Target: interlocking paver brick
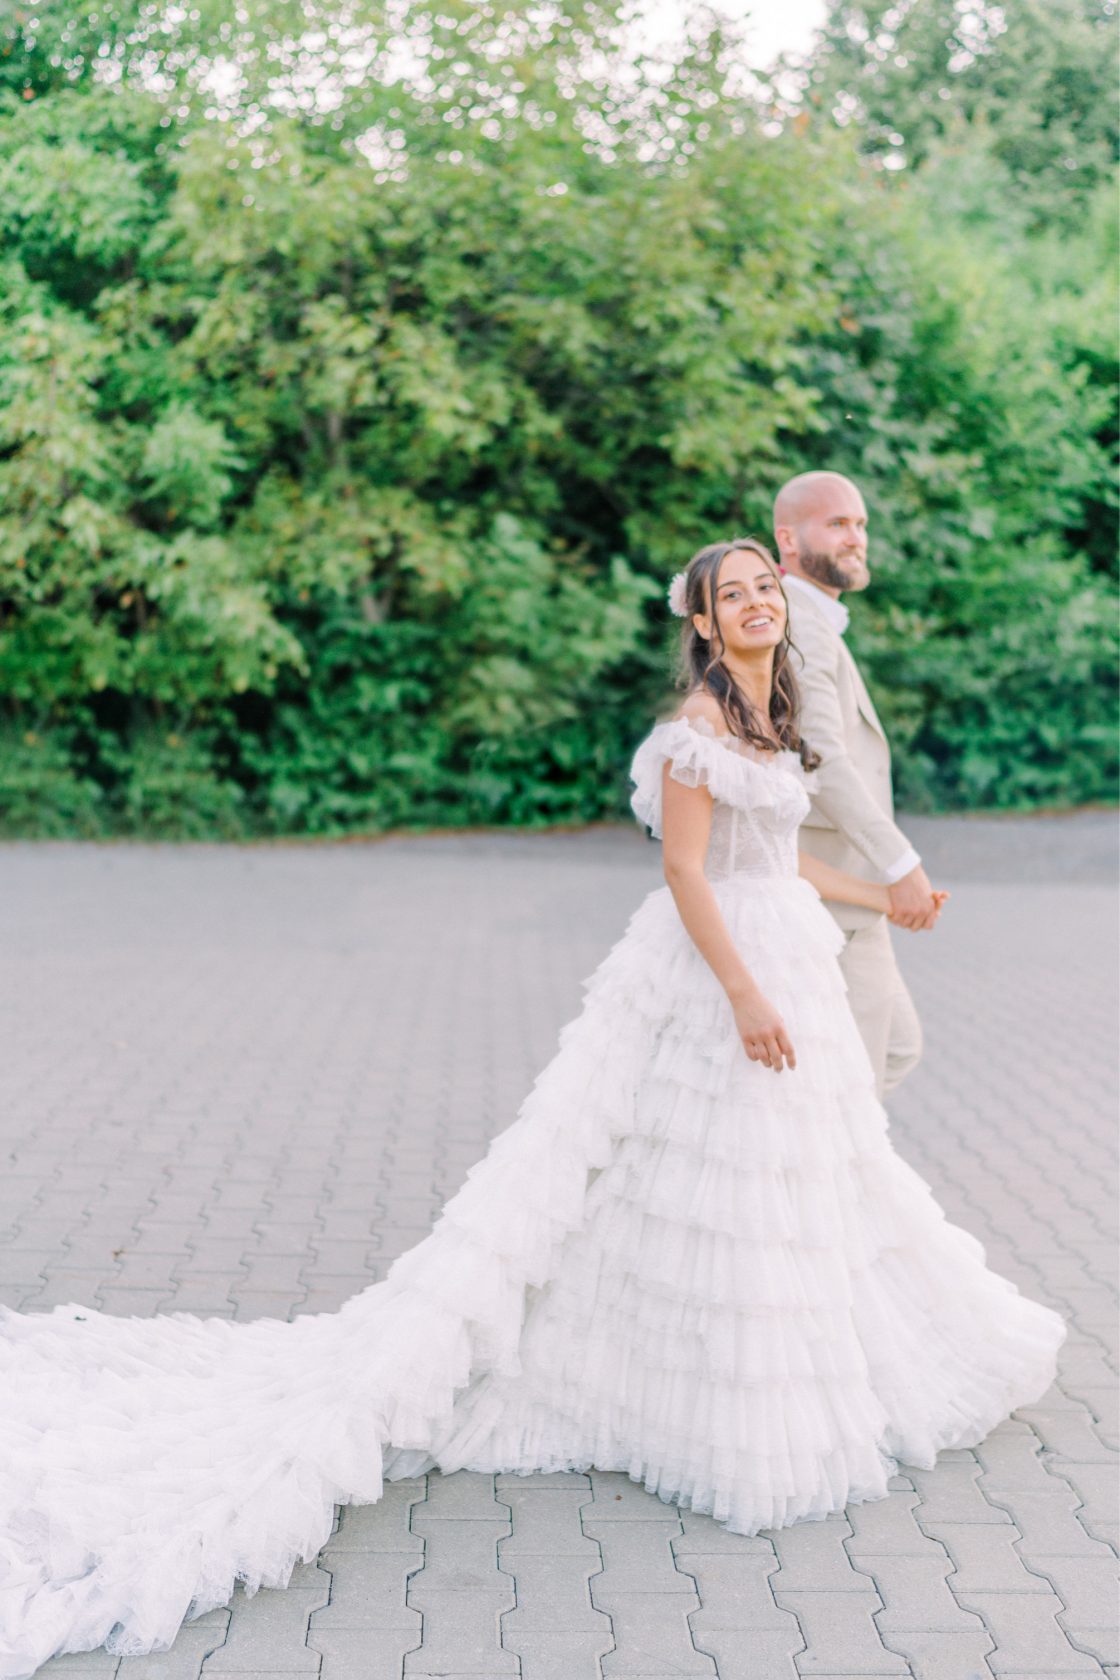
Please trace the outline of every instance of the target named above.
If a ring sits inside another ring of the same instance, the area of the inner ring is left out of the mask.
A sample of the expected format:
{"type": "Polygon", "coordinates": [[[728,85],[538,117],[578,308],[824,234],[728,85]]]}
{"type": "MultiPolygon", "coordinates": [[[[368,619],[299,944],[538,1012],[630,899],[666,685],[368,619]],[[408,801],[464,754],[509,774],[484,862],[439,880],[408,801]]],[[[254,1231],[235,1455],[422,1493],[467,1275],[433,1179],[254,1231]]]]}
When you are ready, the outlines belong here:
{"type": "Polygon", "coordinates": [[[199,1234],[189,1244],[187,1256],[179,1260],[174,1269],[176,1278],[196,1273],[226,1273],[243,1275],[247,1261],[253,1250],[254,1244],[251,1232],[247,1230],[243,1235],[221,1238],[213,1236],[207,1231],[199,1234]]]}
{"type": "Polygon", "coordinates": [[[886,1649],[881,1640],[873,1617],[883,1607],[876,1591],[803,1591],[784,1593],[775,1589],[775,1603],[796,1615],[805,1641],[805,1650],[795,1658],[799,1675],[842,1675],[866,1677],[882,1675],[907,1675],[907,1663],[897,1654],[886,1649]]]}
{"type": "Polygon", "coordinates": [[[61,1254],[66,1247],[79,1222],[78,1218],[64,1219],[54,1219],[45,1217],[25,1216],[19,1220],[5,1240],[5,1247],[17,1251],[27,1249],[49,1252],[53,1257],[61,1254]]]}
{"type": "Polygon", "coordinates": [[[541,1486],[544,1478],[523,1478],[504,1476],[498,1478],[498,1496],[511,1510],[512,1534],[499,1543],[499,1555],[503,1560],[525,1554],[556,1555],[574,1553],[596,1558],[601,1556],[598,1544],[583,1534],[580,1523],[580,1508],[590,1500],[590,1484],[586,1476],[567,1477],[565,1485],[541,1486]]]}
{"type": "Polygon", "coordinates": [[[599,1574],[601,1560],[567,1553],[546,1556],[523,1554],[504,1561],[516,1595],[516,1606],[503,1617],[503,1641],[510,1649],[518,1650],[520,1635],[526,1631],[590,1628],[597,1632],[609,1625],[606,1618],[593,1606],[589,1586],[592,1577],[599,1574]]]}
{"type": "Polygon", "coordinates": [[[869,1586],[867,1575],[856,1570],[845,1544],[852,1536],[852,1528],[846,1518],[831,1517],[819,1522],[808,1522],[775,1531],[771,1537],[781,1568],[771,1583],[776,1591],[793,1592],[803,1590],[868,1592],[869,1586]]]}
{"type": "Polygon", "coordinates": [[[1065,1384],[1065,1391],[1084,1403],[1092,1417],[1094,1428],[1107,1445],[1113,1445],[1120,1422],[1120,1397],[1115,1379],[1107,1384],[1099,1386],[1087,1383],[1077,1385],[1076,1394],[1071,1384],[1065,1384]]]}
{"type": "Polygon", "coordinates": [[[111,1274],[112,1288],[143,1290],[157,1290],[164,1294],[173,1290],[175,1286],[175,1268],[179,1257],[173,1253],[160,1253],[140,1252],[132,1248],[125,1248],[111,1274]]]}
{"type": "Polygon", "coordinates": [[[424,1553],[424,1540],[411,1526],[412,1511],[426,1498],[425,1478],[411,1478],[385,1483],[381,1499],[372,1505],[347,1505],[340,1510],[336,1528],[325,1548],[326,1555],[350,1550],[424,1553]]]}
{"type": "Polygon", "coordinates": [[[97,1305],[99,1291],[105,1280],[105,1272],[72,1272],[62,1268],[52,1268],[47,1283],[40,1279],[26,1282],[29,1293],[26,1300],[27,1311],[49,1311],[55,1306],[75,1302],[97,1305]]]}
{"type": "Polygon", "coordinates": [[[1120,1463],[1074,1463],[1050,1456],[1045,1463],[1049,1474],[1070,1486],[1081,1503],[1075,1513],[1084,1526],[1087,1522],[1099,1521],[1104,1522],[1115,1521],[1120,1503],[1120,1463]]]}
{"type": "Polygon", "coordinates": [[[1118,1623],[1118,1585],[1115,1559],[1109,1556],[1091,1558],[1043,1555],[1027,1551],[1024,1546],[1024,1561],[1030,1568],[1046,1578],[1065,1607],[1058,1615],[1059,1623],[1077,1646],[1089,1651],[1103,1662],[1120,1663],[1118,1623]]]}
{"type": "Polygon", "coordinates": [[[981,1485],[987,1495],[995,1491],[1046,1491],[1050,1481],[1045,1462],[1041,1456],[1041,1441],[1028,1424],[1020,1419],[1010,1419],[1003,1423],[976,1447],[975,1452],[982,1469],[981,1485]]]}
{"type": "Polygon", "coordinates": [[[929,1555],[935,1544],[918,1525],[915,1519],[915,1512],[921,1502],[909,1484],[904,1488],[896,1489],[888,1498],[851,1505],[845,1513],[852,1535],[844,1543],[849,1557],[856,1561],[867,1555],[929,1555]]]}
{"type": "Polygon", "coordinates": [[[630,1500],[626,1490],[635,1484],[592,1471],[595,1498],[582,1508],[583,1529],[601,1548],[603,1569],[589,1581],[593,1606],[610,1617],[617,1647],[604,1661],[603,1675],[638,1673],[715,1673],[711,1660],[697,1651],[684,1616],[701,1606],[693,1577],[680,1571],[670,1543],[682,1533],[679,1512],[646,1495],[644,1519],[638,1501],[630,1500]]]}
{"type": "Polygon", "coordinates": [[[1049,1675],[1100,1675],[1100,1666],[1096,1659],[1072,1647],[1056,1618],[1063,1610],[1062,1601],[1055,1596],[1018,1593],[983,1592],[959,1595],[962,1606],[980,1615],[996,1646],[986,1660],[995,1675],[1021,1671],[1049,1675]]]}
{"type": "Polygon", "coordinates": [[[698,1648],[715,1660],[720,1680],[797,1680],[796,1658],[805,1648],[798,1626],[794,1622],[788,1630],[754,1630],[747,1639],[739,1630],[709,1630],[695,1636],[698,1648]]]}
{"type": "Polygon", "coordinates": [[[612,1650],[614,1643],[609,1621],[603,1617],[601,1631],[598,1627],[580,1630],[523,1630],[512,1639],[507,1636],[507,1644],[520,1661],[521,1680],[598,1680],[601,1673],[600,1659],[612,1650]]]}
{"type": "Polygon", "coordinates": [[[60,1268],[81,1271],[100,1271],[106,1275],[113,1271],[117,1260],[135,1242],[136,1232],[126,1221],[118,1225],[112,1224],[107,1227],[90,1225],[79,1228],[65,1247],[58,1264],[60,1268]]]}
{"type": "Polygon", "coordinates": [[[321,1205],[321,1197],[306,1195],[271,1195],[265,1194],[254,1201],[247,1199],[243,1207],[254,1216],[254,1223],[266,1212],[278,1222],[289,1223],[299,1220],[311,1223],[317,1218],[321,1205]]]}
{"type": "Polygon", "coordinates": [[[1103,1542],[1092,1539],[1077,1518],[1080,1502],[1074,1491],[1065,1484],[1055,1483],[1050,1489],[1040,1492],[1017,1491],[1013,1494],[992,1493],[993,1500],[1006,1500],[1022,1539],[1022,1551],[1044,1552],[1048,1555],[1077,1557],[1108,1556],[1109,1549],[1103,1542]]]}
{"type": "Polygon", "coordinates": [[[296,1580],[283,1591],[263,1589],[250,1597],[239,1591],[234,1598],[227,1636],[223,1644],[202,1664],[203,1675],[248,1670],[281,1674],[292,1673],[315,1674],[319,1668],[319,1656],[306,1645],[311,1613],[329,1602],[330,1578],[325,1572],[316,1570],[308,1584],[296,1580]]]}
{"type": "Polygon", "coordinates": [[[361,1274],[367,1269],[369,1257],[375,1249],[374,1238],[364,1238],[355,1240],[327,1237],[312,1239],[313,1268],[329,1274],[361,1274]]]}
{"type": "Polygon", "coordinates": [[[495,1477],[466,1471],[460,1471],[450,1475],[430,1474],[427,1484],[427,1499],[422,1506],[413,1515],[426,1521],[433,1519],[462,1519],[500,1523],[508,1529],[510,1514],[508,1505],[495,1495],[495,1477]]]}
{"type": "Polygon", "coordinates": [[[274,1293],[299,1297],[304,1293],[305,1287],[301,1274],[305,1263],[300,1257],[254,1255],[245,1258],[241,1281],[235,1286],[239,1292],[274,1293]]]}
{"type": "Polygon", "coordinates": [[[259,1185],[222,1179],[211,1192],[208,1205],[219,1211],[243,1210],[256,1213],[262,1206],[263,1198],[259,1185]]]}
{"type": "Polygon", "coordinates": [[[505,1589],[510,1586],[506,1576],[498,1573],[497,1541],[509,1528],[486,1519],[460,1518],[452,1519],[431,1515],[425,1505],[414,1508],[412,1526],[425,1542],[426,1566],[422,1575],[415,1578],[411,1588],[413,1599],[421,1592],[505,1589]]]}
{"type": "Polygon", "coordinates": [[[988,1500],[978,1482],[981,1471],[979,1463],[940,1464],[932,1471],[908,1469],[920,1500],[915,1512],[916,1521],[924,1528],[927,1524],[942,1522],[1009,1523],[1011,1519],[1005,1510],[988,1500]]]}
{"type": "MultiPolygon", "coordinates": [[[[378,1219],[371,1197],[362,1208],[348,1210],[335,1205],[332,1200],[324,1204],[322,1230],[309,1233],[306,1227],[299,1224],[283,1224],[277,1221],[259,1220],[256,1227],[262,1238],[288,1245],[274,1248],[272,1252],[291,1252],[298,1249],[317,1247],[324,1241],[357,1241],[367,1250],[376,1235],[378,1219]]],[[[262,1240],[262,1252],[269,1251],[262,1240]]],[[[348,1174],[352,1184],[354,1175],[348,1174]]]]}
{"type": "Polygon", "coordinates": [[[1107,1328],[1115,1326],[1117,1309],[1116,1296],[1111,1288],[1090,1283],[1081,1288],[1066,1288],[1060,1292],[1055,1292],[1055,1301],[1064,1302],[1075,1321],[1082,1328],[1092,1330],[1099,1325],[1107,1328]]]}
{"type": "Polygon", "coordinates": [[[693,1641],[687,1617],[696,1600],[685,1595],[626,1592],[614,1596],[597,1594],[592,1587],[595,1605],[609,1615],[616,1648],[602,1658],[603,1680],[633,1680],[637,1677],[685,1676],[716,1680],[717,1672],[713,1658],[699,1651],[693,1641]]]}
{"type": "Polygon", "coordinates": [[[512,1604],[512,1595],[505,1592],[424,1592],[419,1589],[409,1599],[423,1612],[423,1644],[405,1655],[404,1672],[406,1676],[444,1676],[466,1674],[497,1680],[501,1676],[517,1676],[520,1667],[515,1652],[501,1648],[501,1616],[512,1604]]]}
{"type": "Polygon", "coordinates": [[[938,1556],[867,1557],[861,1560],[860,1567],[868,1572],[883,1602],[883,1608],[875,1617],[881,1635],[892,1635],[888,1642],[896,1649],[906,1646],[900,1630],[913,1629],[952,1632],[977,1632],[976,1618],[963,1613],[946,1582],[953,1566],[946,1552],[938,1556]]]}
{"type": "Polygon", "coordinates": [[[678,1558],[679,1567],[695,1580],[701,1604],[689,1617],[696,1643],[703,1649],[707,1646],[709,1633],[731,1631],[753,1639],[756,1632],[767,1631],[793,1636],[797,1629],[797,1618],[791,1611],[780,1609],[775,1601],[773,1589],[778,1572],[774,1556],[754,1555],[731,1556],[706,1553],[678,1558]]]}
{"type": "Polygon", "coordinates": [[[34,1250],[4,1247],[0,1252],[0,1283],[45,1286],[48,1267],[54,1274],[60,1269],[51,1265],[56,1257],[56,1250],[52,1247],[34,1250]]]}
{"type": "Polygon", "coordinates": [[[670,1525],[662,1521],[599,1521],[592,1518],[593,1505],[584,1509],[583,1533],[600,1545],[603,1565],[602,1585],[605,1591],[612,1593],[631,1591],[681,1593],[695,1594],[695,1585],[678,1554],[675,1564],[670,1542],[674,1536],[670,1525]]]}
{"type": "Polygon", "coordinates": [[[30,1310],[34,1294],[33,1286],[29,1285],[0,1284],[0,1305],[19,1311],[30,1310]]]}
{"type": "Polygon", "coordinates": [[[909,1629],[903,1634],[884,1634],[885,1644],[905,1657],[914,1680],[991,1680],[987,1659],[993,1648],[992,1637],[981,1625],[973,1631],[926,1631],[909,1629]]]}
{"type": "Polygon", "coordinates": [[[423,1567],[423,1558],[413,1551],[401,1553],[330,1549],[321,1554],[320,1564],[330,1575],[330,1602],[313,1613],[310,1624],[312,1633],[343,1629],[401,1629],[415,1633],[418,1645],[421,1623],[420,1613],[405,1602],[409,1576],[423,1567]]]}
{"type": "Polygon", "coordinates": [[[317,1630],[313,1627],[308,1640],[310,1650],[321,1659],[320,1680],[400,1680],[406,1654],[417,1649],[421,1639],[420,1629],[413,1633],[402,1630],[382,1629],[357,1629],[317,1630]]]}
{"type": "Polygon", "coordinates": [[[1099,1421],[1106,1412],[1097,1408],[1101,1401],[1107,1399],[1110,1410],[1115,1406],[1115,1390],[1117,1386],[1117,1375],[1107,1351],[1094,1337],[1087,1336],[1066,1346],[1061,1361],[1061,1389],[1072,1399],[1078,1399],[1099,1421]]]}
{"type": "Polygon", "coordinates": [[[1047,1583],[1028,1569],[1018,1551],[1019,1537],[1017,1529],[1009,1525],[933,1523],[925,1531],[944,1546],[955,1568],[949,1582],[950,1589],[957,1594],[970,1591],[1047,1592],[1047,1583]]]}
{"type": "Polygon", "coordinates": [[[517,1674],[516,1655],[502,1650],[501,1616],[515,1606],[513,1579],[498,1569],[497,1544],[509,1531],[509,1509],[495,1500],[493,1476],[461,1472],[451,1476],[429,1475],[427,1501],[412,1508],[411,1529],[425,1540],[425,1567],[409,1579],[407,1604],[423,1613],[423,1645],[405,1656],[405,1674],[517,1674]]]}
{"type": "Polygon", "coordinates": [[[192,1273],[178,1279],[164,1310],[177,1312],[181,1311],[206,1316],[218,1316],[233,1317],[234,1303],[230,1293],[233,1281],[228,1274],[214,1274],[192,1273]]]}
{"type": "Polygon", "coordinates": [[[174,1285],[164,1289],[132,1289],[125,1287],[119,1288],[110,1283],[103,1286],[97,1292],[98,1306],[105,1312],[113,1316],[126,1316],[149,1317],[173,1303],[174,1285]]]}
{"type": "Polygon", "coordinates": [[[1104,1443],[1088,1409],[1074,1401],[1067,1401],[1062,1405],[1051,1404],[1045,1407],[1023,1408],[1018,1415],[1031,1426],[1049,1452],[1068,1460],[1076,1462],[1109,1464],[1116,1461],[1116,1451],[1104,1443]]]}
{"type": "Polygon", "coordinates": [[[312,1234],[305,1224],[263,1220],[254,1223],[251,1229],[255,1244],[254,1253],[259,1255],[302,1256],[310,1255],[312,1234]]]}
{"type": "Polygon", "coordinates": [[[1115,1368],[1120,1365],[1120,1325],[1115,1317],[1110,1323],[1104,1324],[1097,1323],[1090,1326],[1078,1325],[1085,1333],[1100,1344],[1111,1366],[1115,1368]]]}
{"type": "Polygon", "coordinates": [[[125,1254],[151,1254],[187,1256],[190,1251],[189,1245],[197,1233],[197,1224],[147,1220],[138,1222],[124,1250],[125,1254]]]}
{"type": "Polygon", "coordinates": [[[262,1318],[271,1318],[287,1321],[292,1315],[293,1308],[304,1292],[297,1295],[244,1290],[236,1282],[231,1285],[230,1296],[234,1304],[233,1318],[237,1322],[250,1322],[262,1318]]]}

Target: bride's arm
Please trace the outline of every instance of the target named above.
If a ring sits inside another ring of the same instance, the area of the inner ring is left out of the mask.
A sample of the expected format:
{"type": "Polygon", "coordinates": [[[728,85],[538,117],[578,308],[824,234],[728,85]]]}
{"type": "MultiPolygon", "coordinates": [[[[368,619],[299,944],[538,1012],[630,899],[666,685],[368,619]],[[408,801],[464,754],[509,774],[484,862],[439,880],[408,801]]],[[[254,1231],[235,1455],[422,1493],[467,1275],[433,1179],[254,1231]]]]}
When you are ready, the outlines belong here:
{"type": "Polygon", "coordinates": [[[665,877],[686,930],[730,1000],[739,1033],[748,1057],[780,1072],[787,1061],[791,1070],[797,1063],[781,1016],[761,993],[732,939],[703,869],[710,832],[712,800],[705,786],[689,787],[674,780],[667,763],[662,772],[663,864],[665,877]]]}
{"type": "Polygon", "coordinates": [[[888,914],[891,908],[889,889],[885,884],[866,881],[828,865],[804,851],[799,851],[799,874],[813,885],[824,899],[860,906],[888,914]]]}
{"type": "MultiPolygon", "coordinates": [[[[830,866],[803,851],[799,851],[799,874],[814,886],[823,898],[833,902],[847,903],[864,907],[887,914],[893,920],[890,889],[887,885],[866,881],[830,866]]],[[[935,909],[931,920],[922,924],[923,928],[934,926],[945,902],[949,896],[948,892],[936,890],[932,894],[935,909]]],[[[895,925],[908,926],[906,922],[895,922],[895,925]]]]}

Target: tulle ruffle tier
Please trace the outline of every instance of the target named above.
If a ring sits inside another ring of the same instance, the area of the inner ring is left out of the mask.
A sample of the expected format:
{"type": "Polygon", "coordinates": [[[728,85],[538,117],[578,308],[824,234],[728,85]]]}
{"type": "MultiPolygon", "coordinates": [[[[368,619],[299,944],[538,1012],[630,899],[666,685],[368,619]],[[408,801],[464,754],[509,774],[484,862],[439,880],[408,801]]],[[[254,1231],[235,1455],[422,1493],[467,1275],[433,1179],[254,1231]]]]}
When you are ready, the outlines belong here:
{"type": "MultiPolygon", "coordinates": [[[[587,1187],[581,1220],[564,1241],[548,1286],[529,1306],[514,1372],[490,1371],[459,1399],[454,1430],[434,1455],[445,1468],[623,1468],[665,1498],[681,1499],[745,1534],[882,1494],[898,1459],[928,1467],[941,1447],[981,1439],[1011,1408],[1046,1388],[1062,1331],[1059,1319],[986,1270],[980,1245],[946,1221],[925,1183],[892,1151],[866,1054],[846,1008],[835,955],[841,936],[810,888],[797,880],[732,880],[715,885],[721,911],[745,960],[785,1016],[799,1058],[796,1073],[778,1076],[746,1061],[726,998],[688,940],[667,892],[650,895],[590,983],[582,1061],[617,1060],[628,1016],[641,1015],[640,1057],[614,1120],[609,1166],[587,1187]]],[[[549,1199],[546,1182],[528,1189],[533,1219],[549,1199]]]]}

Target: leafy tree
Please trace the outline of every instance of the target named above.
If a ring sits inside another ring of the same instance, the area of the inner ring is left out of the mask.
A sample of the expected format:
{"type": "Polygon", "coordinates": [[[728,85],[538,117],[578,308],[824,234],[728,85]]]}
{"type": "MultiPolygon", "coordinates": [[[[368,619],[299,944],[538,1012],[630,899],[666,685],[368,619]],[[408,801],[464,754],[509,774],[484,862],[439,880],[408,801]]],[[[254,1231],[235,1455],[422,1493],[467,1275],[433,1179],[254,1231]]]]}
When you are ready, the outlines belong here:
{"type": "Polygon", "coordinates": [[[943,140],[959,142],[969,130],[987,139],[992,156],[1003,165],[1008,186],[1033,223],[1077,224],[1087,202],[1112,175],[1117,155],[1117,34],[1115,0],[936,0],[833,0],[818,48],[804,74],[807,98],[856,130],[867,153],[887,167],[920,167],[943,140]]]}
{"type": "Polygon", "coordinates": [[[939,224],[933,207],[942,204],[942,182],[932,170],[906,200],[897,200],[890,245],[872,222],[863,259],[845,272],[844,346],[824,355],[816,370],[819,385],[832,388],[837,415],[819,459],[846,466],[863,487],[873,514],[877,586],[857,604],[854,632],[878,681],[896,750],[900,794],[913,805],[1060,805],[1076,786],[1080,797],[1108,797],[1112,786],[1111,713],[1116,646],[1112,586],[1095,572],[1094,532],[1108,530],[1114,490],[1107,452],[1093,443],[1114,429],[1114,391],[1093,376],[1105,320],[1107,253],[1099,248],[1100,218],[1066,255],[1067,292],[1053,292],[995,240],[979,240],[973,227],[939,224]],[[883,294],[908,297],[908,309],[882,308],[883,294]]]}
{"type": "Polygon", "coordinates": [[[585,820],[620,810],[628,752],[668,681],[663,582],[697,544],[732,529],[766,530],[772,490],[798,466],[828,462],[860,477],[880,527],[881,580],[858,623],[899,741],[907,794],[930,803],[1025,803],[1101,796],[1109,790],[1111,479],[1110,211],[1102,190],[1070,189],[1083,207],[1073,231],[1031,207],[1030,170],[1049,193],[1051,142],[1026,163],[972,112],[922,141],[897,179],[867,167],[854,138],[876,148],[870,116],[850,135],[820,117],[785,121],[734,92],[736,45],[712,30],[670,68],[626,63],[614,7],[414,6],[403,51],[391,7],[268,0],[237,16],[219,0],[169,11],[130,3],[74,11],[50,0],[17,13],[0,82],[0,614],[0,820],[9,832],[191,834],[317,832],[437,823],[585,820]],[[1062,628],[1048,643],[1036,631],[1043,596],[1062,628]]]}

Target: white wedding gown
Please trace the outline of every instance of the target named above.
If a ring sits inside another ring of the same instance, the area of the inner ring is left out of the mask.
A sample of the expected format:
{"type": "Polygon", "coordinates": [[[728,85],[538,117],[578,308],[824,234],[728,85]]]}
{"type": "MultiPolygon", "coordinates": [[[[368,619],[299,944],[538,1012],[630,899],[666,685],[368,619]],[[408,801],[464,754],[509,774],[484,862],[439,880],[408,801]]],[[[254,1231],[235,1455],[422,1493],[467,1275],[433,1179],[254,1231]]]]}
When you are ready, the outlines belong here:
{"type": "Polygon", "coordinates": [[[842,937],[812,888],[797,876],[796,832],[808,805],[800,764],[792,753],[764,759],[705,725],[676,720],[657,725],[634,757],[635,813],[659,835],[662,763],[687,785],[707,784],[714,802],[707,874],[736,945],[790,1030],[799,1065],[779,1076],[746,1059],[726,997],[685,931],[667,887],[650,892],[588,983],[584,1003],[515,1119],[445,1208],[432,1234],[335,1314],[241,1325],[183,1314],[119,1319],[76,1305],[0,1321],[0,1675],[23,1678],[54,1653],[99,1646],[130,1654],[168,1646],[183,1619],[225,1603],[236,1583],[278,1586],[328,1539],[336,1502],[377,1500],[383,1479],[427,1470],[617,1470],[746,1534],[883,1496],[896,1461],[928,1468],[941,1448],[974,1445],[1017,1405],[1036,1400],[1051,1382],[1063,1322],[987,1269],[978,1242],[946,1221],[923,1180],[894,1153],[835,957],[842,937]]]}

